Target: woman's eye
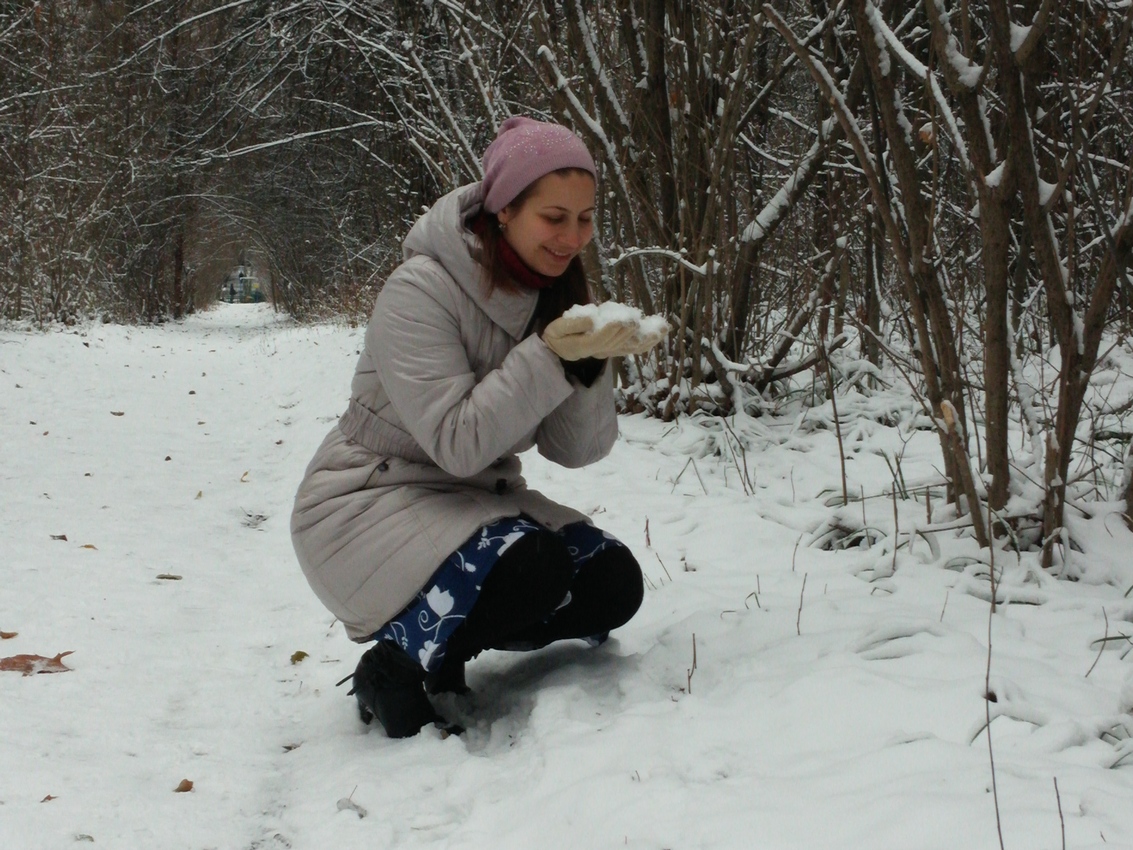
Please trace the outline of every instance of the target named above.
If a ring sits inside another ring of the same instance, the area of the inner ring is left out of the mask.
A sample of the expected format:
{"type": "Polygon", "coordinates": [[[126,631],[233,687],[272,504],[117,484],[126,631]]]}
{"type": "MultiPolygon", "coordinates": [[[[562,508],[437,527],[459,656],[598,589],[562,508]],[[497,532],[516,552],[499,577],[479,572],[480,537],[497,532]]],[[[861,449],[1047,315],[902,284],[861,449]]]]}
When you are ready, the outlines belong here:
{"type": "Polygon", "coordinates": [[[554,216],[556,217],[549,216],[545,216],[545,220],[552,224],[560,224],[564,221],[564,217],[560,216],[554,216]]]}

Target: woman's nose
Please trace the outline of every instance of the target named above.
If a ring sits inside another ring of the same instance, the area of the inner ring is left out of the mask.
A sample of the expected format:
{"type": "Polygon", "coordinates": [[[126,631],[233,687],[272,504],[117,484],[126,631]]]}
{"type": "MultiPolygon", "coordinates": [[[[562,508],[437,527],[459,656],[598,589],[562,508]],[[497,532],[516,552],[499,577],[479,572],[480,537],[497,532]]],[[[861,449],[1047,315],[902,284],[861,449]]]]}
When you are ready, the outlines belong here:
{"type": "Polygon", "coordinates": [[[577,223],[568,227],[563,239],[564,244],[576,251],[582,248],[587,242],[589,238],[588,227],[582,223],[577,223]]]}

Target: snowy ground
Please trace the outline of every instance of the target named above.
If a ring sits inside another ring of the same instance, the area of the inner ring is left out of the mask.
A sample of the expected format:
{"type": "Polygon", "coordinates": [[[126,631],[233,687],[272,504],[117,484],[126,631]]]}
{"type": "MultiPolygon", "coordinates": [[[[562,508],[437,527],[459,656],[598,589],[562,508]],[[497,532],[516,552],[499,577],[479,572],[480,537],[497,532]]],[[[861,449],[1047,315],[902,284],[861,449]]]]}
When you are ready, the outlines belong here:
{"type": "MultiPolygon", "coordinates": [[[[360,652],[313,597],[293,559],[287,528],[292,494],[310,455],[344,406],[362,331],[329,326],[295,327],[258,306],[227,305],[178,325],[143,329],[96,325],[41,334],[0,331],[0,626],[0,656],[67,652],[68,673],[27,676],[0,671],[0,848],[315,848],[948,848],[999,847],[984,702],[989,628],[989,574],[969,540],[942,531],[909,535],[927,522],[922,502],[899,504],[900,548],[893,554],[892,476],[882,454],[900,455],[907,484],[933,480],[940,453],[932,433],[862,422],[846,425],[848,491],[867,500],[842,507],[838,449],[821,411],[731,423],[748,444],[746,482],[720,428],[625,418],[613,456],[585,470],[564,471],[533,455],[525,459],[531,485],[586,512],[633,547],[649,578],[641,614],[601,650],[566,644],[530,655],[485,654],[468,668],[473,697],[448,699],[443,708],[470,726],[465,736],[444,738],[433,730],[399,742],[361,724],[338,679],[351,672],[360,652]],[[874,547],[825,551],[812,544],[832,517],[848,529],[873,527],[874,547]]],[[[1002,602],[992,620],[991,729],[1003,838],[1007,848],[1133,848],[1133,658],[1128,641],[1101,639],[1133,633],[1133,539],[1110,505],[1094,505],[1094,518],[1077,518],[1079,582],[1057,580],[1036,570],[1030,557],[998,552],[1002,602]]]]}

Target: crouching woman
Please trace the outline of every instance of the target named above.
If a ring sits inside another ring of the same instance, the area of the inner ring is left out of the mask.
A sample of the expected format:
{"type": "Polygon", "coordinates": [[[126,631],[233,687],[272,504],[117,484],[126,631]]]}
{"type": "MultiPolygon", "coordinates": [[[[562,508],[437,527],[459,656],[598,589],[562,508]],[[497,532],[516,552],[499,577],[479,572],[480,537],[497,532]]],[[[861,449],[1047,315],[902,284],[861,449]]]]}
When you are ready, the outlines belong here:
{"type": "Polygon", "coordinates": [[[366,723],[375,716],[391,737],[413,736],[427,723],[442,723],[428,695],[464,689],[464,664],[486,649],[537,649],[557,640],[579,638],[598,644],[633,616],[642,601],[642,571],[626,546],[578,513],[525,486],[518,454],[532,447],[563,467],[582,467],[606,456],[618,435],[608,357],[641,353],[656,345],[664,334],[631,320],[600,324],[563,312],[591,300],[579,253],[592,237],[597,169],[583,142],[564,126],[512,117],[483,155],[484,178],[443,197],[413,225],[403,244],[403,263],[389,276],[376,301],[355,372],[348,409],[317,450],[298,489],[291,522],[292,539],[301,566],[313,590],[357,643],[376,642],[357,662],[352,689],[366,723]]]}

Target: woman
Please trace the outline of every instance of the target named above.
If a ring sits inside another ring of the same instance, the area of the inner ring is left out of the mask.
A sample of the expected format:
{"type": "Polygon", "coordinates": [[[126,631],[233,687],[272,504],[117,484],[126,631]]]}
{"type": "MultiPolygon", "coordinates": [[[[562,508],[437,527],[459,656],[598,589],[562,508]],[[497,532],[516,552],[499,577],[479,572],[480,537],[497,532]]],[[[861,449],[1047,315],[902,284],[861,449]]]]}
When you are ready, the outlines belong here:
{"type": "Polygon", "coordinates": [[[664,335],[630,320],[603,324],[562,312],[591,300],[578,254],[592,237],[596,170],[585,144],[564,126],[511,117],[483,155],[484,179],[445,195],[415,223],[403,245],[404,258],[377,298],[355,374],[349,408],[318,449],[298,490],[290,529],[298,558],[314,591],[358,642],[378,641],[358,662],[352,685],[364,722],[376,716],[391,738],[413,735],[429,722],[441,722],[426,694],[464,690],[464,663],[487,648],[533,649],[567,637],[599,642],[634,615],[642,599],[641,569],[625,545],[590,525],[585,516],[526,487],[517,454],[535,445],[546,458],[570,468],[591,464],[608,454],[618,434],[608,358],[645,352],[664,335]]]}

